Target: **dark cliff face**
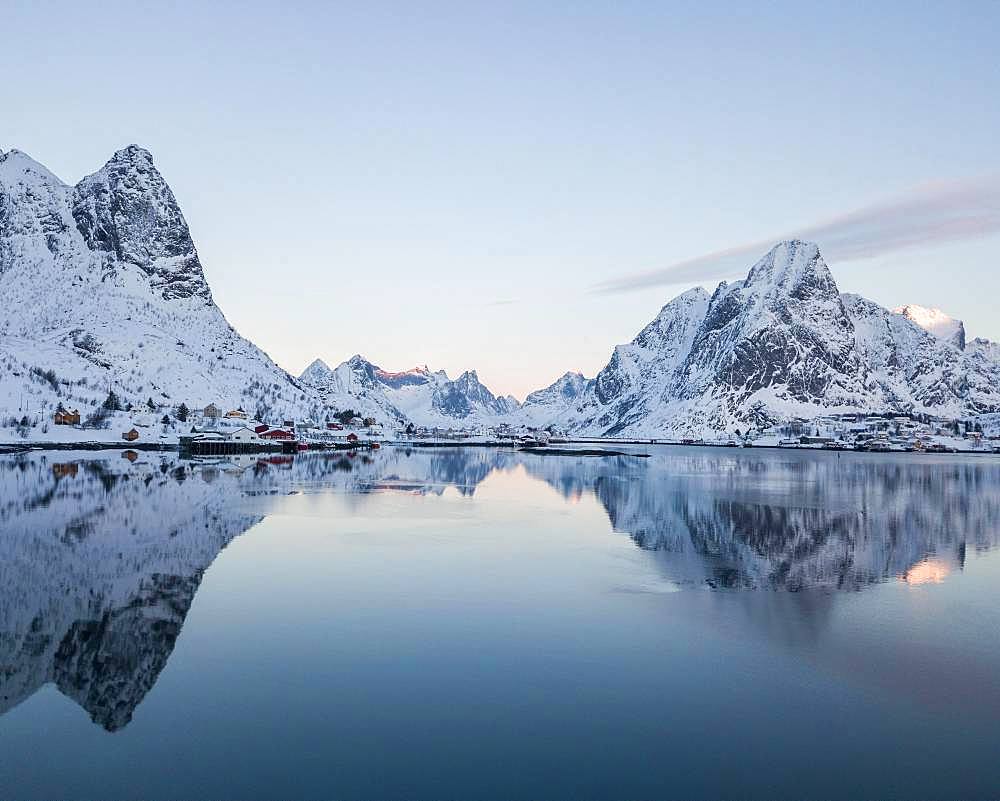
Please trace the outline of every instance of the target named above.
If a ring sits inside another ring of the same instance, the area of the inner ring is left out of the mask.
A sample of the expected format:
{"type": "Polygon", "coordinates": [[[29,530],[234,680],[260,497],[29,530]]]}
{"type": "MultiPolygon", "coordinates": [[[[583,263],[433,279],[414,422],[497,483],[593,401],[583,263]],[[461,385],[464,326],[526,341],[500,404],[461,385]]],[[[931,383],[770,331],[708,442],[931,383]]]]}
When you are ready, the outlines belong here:
{"type": "MultiPolygon", "coordinates": [[[[806,403],[825,399],[835,385],[847,389],[861,371],[854,345],[854,329],[830,272],[814,244],[793,241],[777,246],[753,267],[745,281],[721,286],[713,297],[706,318],[687,358],[684,371],[708,370],[712,375],[713,389],[721,389],[738,403],[760,389],[779,386],[786,397],[806,403]]],[[[692,382],[687,397],[702,393],[706,388],[692,382]]]]}
{"type": "Polygon", "coordinates": [[[626,394],[631,387],[631,382],[622,367],[622,358],[618,349],[616,349],[607,365],[597,374],[595,381],[595,390],[597,397],[602,404],[610,404],[626,394]]]}
{"type": "Polygon", "coordinates": [[[109,253],[119,260],[139,267],[149,276],[151,284],[166,299],[198,297],[210,302],[211,295],[186,222],[171,190],[154,165],[148,152],[134,145],[117,152],[102,170],[82,180],[73,191],[72,215],[89,249],[109,253]]]}

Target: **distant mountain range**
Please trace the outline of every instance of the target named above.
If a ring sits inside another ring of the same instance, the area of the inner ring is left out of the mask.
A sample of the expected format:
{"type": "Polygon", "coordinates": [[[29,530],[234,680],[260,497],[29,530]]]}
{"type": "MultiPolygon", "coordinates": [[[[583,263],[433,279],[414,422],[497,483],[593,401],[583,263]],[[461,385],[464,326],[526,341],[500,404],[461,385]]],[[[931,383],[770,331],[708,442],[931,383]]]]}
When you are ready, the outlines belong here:
{"type": "Polygon", "coordinates": [[[5,302],[0,309],[0,424],[25,414],[44,420],[58,404],[95,409],[112,390],[130,404],[239,406],[258,418],[323,417],[348,408],[393,424],[472,428],[498,424],[552,426],[580,434],[650,436],[696,431],[733,431],[832,412],[863,411],[923,412],[955,418],[1000,411],[1000,346],[985,339],[966,339],[965,325],[938,310],[909,305],[890,311],[860,297],[841,293],[814,243],[782,241],[751,268],[745,280],[722,284],[710,295],[699,287],[676,297],[629,343],[615,348],[608,363],[593,380],[571,372],[520,402],[494,393],[470,369],[454,379],[423,366],[400,372],[384,370],[358,354],[332,369],[318,359],[297,379],[278,367],[263,351],[236,333],[215,304],[188,227],[172,193],[146,150],[132,145],[116,153],[102,169],[71,187],[19,150],[0,154],[0,284],[5,302]]]}
{"type": "Polygon", "coordinates": [[[301,382],[317,390],[328,405],[340,408],[355,408],[360,411],[377,411],[377,417],[423,426],[442,427],[489,425],[516,412],[521,406],[513,396],[497,397],[480,381],[475,371],[466,371],[453,381],[443,370],[434,372],[425,366],[401,372],[389,372],[373,364],[358,354],[333,369],[317,358],[300,376],[301,382]]]}

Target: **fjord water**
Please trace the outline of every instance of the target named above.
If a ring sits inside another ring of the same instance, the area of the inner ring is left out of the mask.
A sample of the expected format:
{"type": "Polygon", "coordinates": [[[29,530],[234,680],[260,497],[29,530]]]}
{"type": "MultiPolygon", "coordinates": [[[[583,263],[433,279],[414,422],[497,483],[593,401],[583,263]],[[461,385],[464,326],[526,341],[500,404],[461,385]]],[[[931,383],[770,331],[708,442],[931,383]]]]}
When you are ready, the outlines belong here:
{"type": "Polygon", "coordinates": [[[32,453],[0,458],[0,794],[18,798],[919,798],[991,797],[1000,790],[1000,458],[654,447],[649,458],[540,455],[481,448],[385,449],[371,455],[328,454],[193,462],[158,453],[32,453]]]}

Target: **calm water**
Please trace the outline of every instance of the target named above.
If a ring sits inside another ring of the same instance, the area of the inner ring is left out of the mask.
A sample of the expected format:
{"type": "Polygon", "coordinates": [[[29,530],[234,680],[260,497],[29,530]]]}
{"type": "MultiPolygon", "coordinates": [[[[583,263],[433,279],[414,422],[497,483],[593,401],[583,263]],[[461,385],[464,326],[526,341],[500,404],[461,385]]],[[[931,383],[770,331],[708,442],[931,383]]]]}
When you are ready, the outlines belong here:
{"type": "Polygon", "coordinates": [[[159,454],[40,454],[0,457],[0,797],[7,798],[834,798],[973,798],[1000,794],[1000,459],[655,447],[651,459],[546,456],[482,449],[386,450],[367,456],[308,455],[289,461],[186,462],[159,454]]]}

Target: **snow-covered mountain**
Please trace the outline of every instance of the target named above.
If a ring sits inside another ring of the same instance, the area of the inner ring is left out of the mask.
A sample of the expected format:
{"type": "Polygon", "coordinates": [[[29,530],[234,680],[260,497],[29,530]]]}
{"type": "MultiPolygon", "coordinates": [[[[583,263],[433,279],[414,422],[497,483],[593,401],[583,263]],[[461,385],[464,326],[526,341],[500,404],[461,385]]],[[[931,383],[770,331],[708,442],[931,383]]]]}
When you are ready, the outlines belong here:
{"type": "Polygon", "coordinates": [[[930,333],[962,350],[966,348],[966,333],[963,321],[953,318],[939,309],[926,307],[914,304],[907,304],[893,309],[894,313],[902,315],[930,333]]]}
{"type": "Polygon", "coordinates": [[[326,405],[339,410],[353,410],[363,417],[374,417],[378,422],[395,424],[406,421],[406,415],[393,405],[384,392],[384,387],[377,378],[377,368],[358,354],[332,369],[320,359],[314,360],[299,377],[301,383],[316,390],[326,405]]]}
{"type": "Polygon", "coordinates": [[[318,405],[318,396],[276,365],[265,353],[235,332],[215,304],[184,217],[172,193],[146,150],[133,145],[117,152],[102,169],[71,187],[26,155],[16,150],[0,154],[0,290],[5,301],[0,307],[0,414],[46,419],[58,403],[79,407],[84,416],[113,390],[124,403],[155,402],[169,407],[183,402],[193,408],[213,403],[270,417],[305,413],[318,405]]]}
{"type": "Polygon", "coordinates": [[[648,436],[710,430],[730,431],[833,412],[898,410],[960,416],[1000,410],[1000,387],[996,363],[974,358],[915,324],[907,315],[895,314],[858,296],[842,295],[815,244],[795,240],[780,243],[751,268],[746,280],[720,284],[711,297],[700,288],[687,291],[666,305],[655,319],[630,343],[616,348],[610,361],[574,409],[557,422],[575,433],[648,436]]]}
{"type": "Polygon", "coordinates": [[[540,427],[562,418],[574,409],[582,397],[592,386],[594,379],[588,379],[578,372],[567,372],[549,386],[528,394],[515,417],[522,424],[533,427],[540,427]]]}
{"type": "Polygon", "coordinates": [[[329,405],[371,413],[378,418],[431,427],[472,427],[497,423],[518,410],[519,404],[515,397],[497,397],[480,381],[475,371],[466,371],[452,381],[444,371],[431,371],[425,366],[401,372],[386,371],[357,354],[332,370],[321,359],[316,360],[300,375],[300,381],[318,390],[329,405]]]}
{"type": "Polygon", "coordinates": [[[456,378],[422,367],[391,373],[356,355],[333,370],[318,359],[296,380],[234,330],[215,304],[191,235],[174,195],[145,150],[133,145],[117,152],[102,169],[71,187],[19,150],[0,155],[0,426],[26,418],[43,426],[59,403],[86,416],[113,390],[123,403],[139,404],[238,407],[265,419],[306,416],[321,420],[333,410],[351,409],[390,425],[412,422],[419,426],[474,428],[503,422],[534,426],[554,425],[581,434],[663,435],[706,430],[734,430],[829,412],[899,410],[958,416],[1000,411],[1000,345],[981,339],[966,340],[964,324],[938,310],[909,305],[892,312],[855,295],[842,295],[815,245],[799,241],[781,242],[753,267],[745,280],[721,284],[712,295],[697,287],[672,300],[632,342],[615,348],[608,365],[592,380],[571,372],[519,404],[515,398],[494,395],[471,370],[456,378]]]}
{"type": "Polygon", "coordinates": [[[984,364],[986,369],[1000,362],[1000,344],[981,337],[967,339],[964,322],[948,315],[939,309],[910,304],[893,309],[894,313],[901,314],[925,330],[984,364]]]}
{"type": "Polygon", "coordinates": [[[985,338],[976,337],[966,343],[965,351],[970,355],[981,358],[987,361],[996,363],[1000,362],[1000,343],[995,342],[985,338]]]}

